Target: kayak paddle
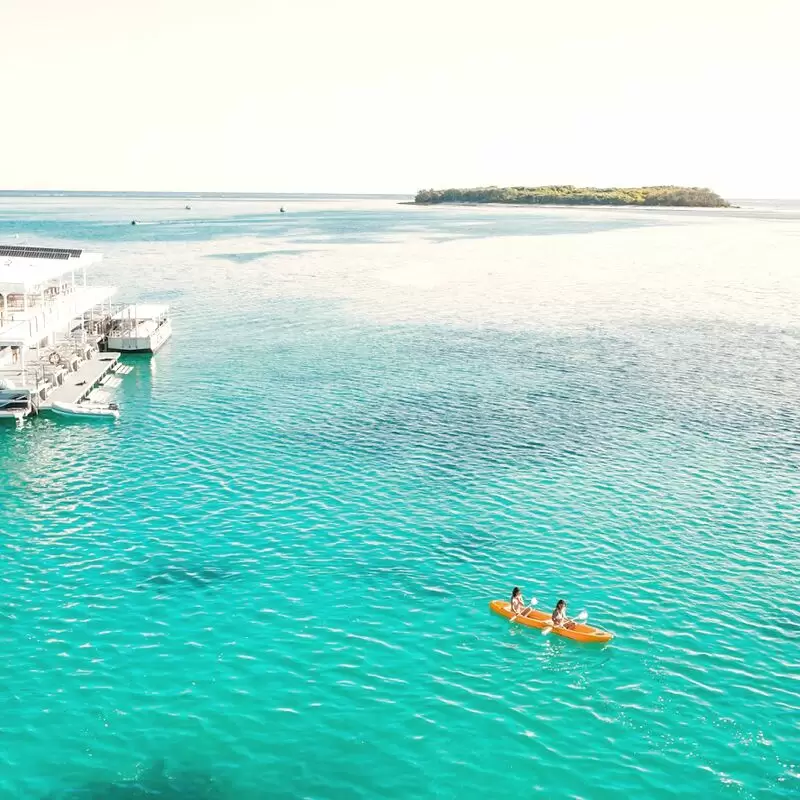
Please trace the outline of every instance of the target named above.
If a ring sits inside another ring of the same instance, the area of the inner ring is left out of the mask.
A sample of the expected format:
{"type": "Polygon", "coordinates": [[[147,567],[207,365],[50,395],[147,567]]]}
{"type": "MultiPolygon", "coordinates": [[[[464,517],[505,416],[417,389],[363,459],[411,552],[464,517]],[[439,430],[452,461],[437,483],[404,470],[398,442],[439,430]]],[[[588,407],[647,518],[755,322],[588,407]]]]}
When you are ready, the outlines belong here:
{"type": "MultiPolygon", "coordinates": [[[[588,611],[582,611],[573,619],[571,621],[580,623],[585,622],[588,618],[588,611]]],[[[542,630],[542,635],[545,636],[549,634],[553,629],[554,626],[551,624],[543,629],[542,630]]]]}

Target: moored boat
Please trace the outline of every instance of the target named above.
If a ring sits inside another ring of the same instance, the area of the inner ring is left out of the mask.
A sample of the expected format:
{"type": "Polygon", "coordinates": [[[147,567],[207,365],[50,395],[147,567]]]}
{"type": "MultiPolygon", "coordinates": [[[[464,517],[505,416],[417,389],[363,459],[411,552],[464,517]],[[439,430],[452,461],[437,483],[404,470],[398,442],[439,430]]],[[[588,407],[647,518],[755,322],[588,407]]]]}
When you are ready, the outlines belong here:
{"type": "Polygon", "coordinates": [[[50,407],[52,412],[61,416],[77,418],[109,418],[118,419],[120,414],[119,409],[116,403],[93,403],[89,402],[79,403],[70,403],[54,401],[50,407]]]}
{"type": "Polygon", "coordinates": [[[515,616],[508,601],[494,600],[489,603],[491,611],[524,626],[540,629],[551,628],[553,633],[576,641],[601,643],[610,641],[614,636],[609,632],[589,625],[577,623],[571,628],[553,626],[551,614],[546,612],[533,609],[525,616],[515,616]]]}
{"type": "Polygon", "coordinates": [[[160,304],[138,304],[125,307],[111,317],[111,325],[106,341],[106,350],[128,353],[156,353],[166,342],[172,334],[171,322],[168,305],[160,304]]]}

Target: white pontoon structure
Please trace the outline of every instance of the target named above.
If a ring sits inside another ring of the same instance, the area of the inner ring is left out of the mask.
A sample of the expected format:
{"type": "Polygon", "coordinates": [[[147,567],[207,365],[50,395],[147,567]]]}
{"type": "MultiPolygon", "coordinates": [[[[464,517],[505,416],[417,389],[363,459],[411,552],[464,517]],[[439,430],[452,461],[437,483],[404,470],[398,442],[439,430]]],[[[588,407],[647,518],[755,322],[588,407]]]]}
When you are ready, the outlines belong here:
{"type": "Polygon", "coordinates": [[[0,419],[11,418],[21,427],[26,416],[43,411],[76,418],[119,417],[118,407],[104,391],[117,389],[134,367],[120,362],[120,354],[108,350],[155,352],[172,335],[167,306],[112,306],[111,301],[117,290],[113,287],[88,286],[86,278],[87,268],[101,260],[101,254],[75,249],[16,245],[0,245],[0,419]]]}
{"type": "Polygon", "coordinates": [[[93,357],[99,351],[100,331],[94,332],[90,323],[93,309],[110,308],[110,301],[116,290],[112,287],[87,286],[86,268],[100,261],[102,255],[75,249],[0,245],[0,419],[11,416],[20,424],[25,415],[36,411],[51,392],[64,383],[65,375],[78,369],[81,363],[93,357]]]}
{"type": "Polygon", "coordinates": [[[106,342],[106,350],[126,353],[156,353],[171,336],[172,331],[168,305],[156,304],[137,304],[124,307],[112,314],[106,342]]]}

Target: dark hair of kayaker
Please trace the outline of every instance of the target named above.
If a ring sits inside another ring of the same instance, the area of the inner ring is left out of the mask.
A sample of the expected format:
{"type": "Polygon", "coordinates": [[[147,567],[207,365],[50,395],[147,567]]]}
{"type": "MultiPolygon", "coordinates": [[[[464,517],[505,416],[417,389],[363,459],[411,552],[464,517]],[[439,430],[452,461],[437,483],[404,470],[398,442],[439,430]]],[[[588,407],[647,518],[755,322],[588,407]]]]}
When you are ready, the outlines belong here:
{"type": "Polygon", "coordinates": [[[514,587],[512,593],[512,599],[516,597],[516,596],[520,594],[520,588],[518,587],[514,587]]]}
{"type": "Polygon", "coordinates": [[[566,605],[566,601],[563,599],[559,599],[558,603],[557,604],[556,609],[560,609],[566,605]]]}

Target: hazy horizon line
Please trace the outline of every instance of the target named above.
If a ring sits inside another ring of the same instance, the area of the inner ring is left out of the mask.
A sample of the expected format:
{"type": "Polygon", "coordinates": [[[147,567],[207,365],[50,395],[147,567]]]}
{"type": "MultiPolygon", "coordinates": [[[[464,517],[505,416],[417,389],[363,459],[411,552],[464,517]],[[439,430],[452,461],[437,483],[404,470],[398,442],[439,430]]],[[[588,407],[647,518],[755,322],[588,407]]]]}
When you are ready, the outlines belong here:
{"type": "MultiPolygon", "coordinates": [[[[392,199],[413,198],[417,192],[358,192],[304,191],[245,191],[223,190],[191,190],[187,191],[100,189],[0,189],[0,197],[27,196],[117,196],[121,195],[145,197],[178,197],[182,198],[203,197],[209,198],[222,196],[236,198],[262,197],[267,198],[292,198],[315,197],[342,198],[383,198],[392,199]]],[[[754,200],[800,200],[800,192],[796,195],[725,196],[725,199],[733,201],[754,200]]]]}
{"type": "Polygon", "coordinates": [[[0,196],[31,195],[59,196],[68,195],[93,195],[97,196],[110,195],[166,196],[173,197],[214,197],[219,195],[238,197],[350,197],[354,198],[369,197],[404,198],[415,196],[416,192],[343,192],[307,191],[303,192],[293,191],[286,192],[272,191],[198,190],[181,191],[104,189],[100,190],[68,189],[0,189],[0,196]]]}

